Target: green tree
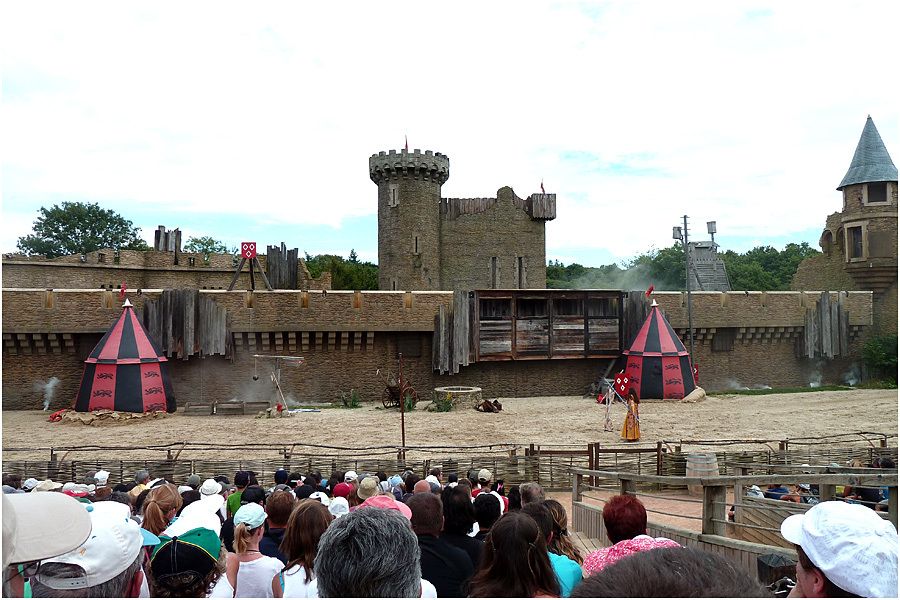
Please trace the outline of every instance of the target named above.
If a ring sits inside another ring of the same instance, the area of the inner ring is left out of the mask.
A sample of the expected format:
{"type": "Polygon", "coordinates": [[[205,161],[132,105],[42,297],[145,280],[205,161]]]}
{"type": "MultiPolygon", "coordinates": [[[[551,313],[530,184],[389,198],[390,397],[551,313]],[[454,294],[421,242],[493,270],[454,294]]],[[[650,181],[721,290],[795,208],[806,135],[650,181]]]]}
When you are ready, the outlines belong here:
{"type": "MultiPolygon", "coordinates": [[[[378,266],[369,262],[346,260],[341,256],[325,254],[313,256],[304,252],[306,264],[311,276],[315,278],[327,271],[331,273],[332,279],[332,288],[336,290],[378,290],[378,266]]],[[[354,259],[355,251],[350,257],[354,259]]]]}
{"type": "MultiPolygon", "coordinates": [[[[203,236],[199,237],[189,237],[184,248],[185,252],[198,253],[202,253],[207,261],[212,253],[228,253],[229,251],[227,247],[224,243],[209,236],[203,236]]],[[[236,252],[236,247],[232,252],[236,252]]]]}
{"type": "Polygon", "coordinates": [[[33,224],[33,233],[18,239],[17,248],[27,255],[43,255],[49,258],[75,254],[84,254],[105,248],[119,249],[148,250],[149,248],[145,241],[139,237],[139,231],[130,220],[124,218],[112,210],[100,208],[98,203],[65,202],[48,208],[42,207],[39,211],[40,215],[33,224]]]}
{"type": "Polygon", "coordinates": [[[652,249],[623,264],[627,271],[638,270],[645,279],[654,285],[656,289],[684,289],[685,281],[685,261],[683,249],[679,242],[675,242],[672,246],[660,250],[652,249]]]}

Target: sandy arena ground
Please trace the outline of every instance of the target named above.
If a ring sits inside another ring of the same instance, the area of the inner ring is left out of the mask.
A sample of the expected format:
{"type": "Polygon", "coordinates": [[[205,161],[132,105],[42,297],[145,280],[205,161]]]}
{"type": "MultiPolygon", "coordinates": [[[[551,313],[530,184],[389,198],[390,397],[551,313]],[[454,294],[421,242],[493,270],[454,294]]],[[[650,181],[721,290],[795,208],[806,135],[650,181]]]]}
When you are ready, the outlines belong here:
{"type": "MultiPolygon", "coordinates": [[[[251,417],[186,417],[179,413],[162,419],[94,427],[76,424],[51,424],[46,421],[48,413],[33,411],[2,412],[2,448],[43,448],[89,444],[132,447],[185,441],[221,444],[260,442],[277,444],[302,442],[351,447],[365,447],[400,444],[400,412],[367,404],[358,409],[329,408],[284,419],[258,419],[251,417]]],[[[857,431],[898,433],[898,394],[896,390],[853,390],[752,396],[724,395],[709,397],[698,403],[646,402],[640,406],[642,445],[654,445],[657,440],[768,439],[829,435],[857,431]]],[[[406,415],[407,446],[467,446],[491,444],[582,444],[598,441],[605,444],[619,444],[619,433],[603,431],[604,409],[593,400],[577,397],[545,397],[521,399],[503,399],[503,412],[490,415],[467,409],[442,414],[421,410],[425,403],[406,415]]],[[[4,460],[47,458],[47,450],[32,452],[4,452],[4,460]]],[[[229,458],[240,454],[226,452],[190,453],[191,458],[229,458]]],[[[611,413],[614,426],[618,431],[624,419],[625,408],[617,404],[611,413]]],[[[127,459],[160,455],[125,450],[116,456],[127,459]]],[[[89,455],[72,452],[68,459],[85,458],[89,455]]],[[[271,450],[260,458],[276,455],[271,450]]]]}

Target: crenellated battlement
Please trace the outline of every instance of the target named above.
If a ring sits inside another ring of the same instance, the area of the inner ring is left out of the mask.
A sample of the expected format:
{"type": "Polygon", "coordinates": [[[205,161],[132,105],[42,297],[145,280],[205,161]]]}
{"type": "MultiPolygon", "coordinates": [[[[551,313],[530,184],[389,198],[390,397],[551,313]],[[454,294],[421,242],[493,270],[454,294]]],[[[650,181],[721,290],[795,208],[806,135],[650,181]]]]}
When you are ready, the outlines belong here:
{"type": "Polygon", "coordinates": [[[419,178],[434,181],[441,185],[446,182],[449,177],[449,158],[444,154],[427,150],[423,152],[418,148],[410,152],[405,150],[395,151],[397,150],[383,151],[372,155],[369,160],[370,178],[376,184],[388,179],[403,177],[419,178]]]}

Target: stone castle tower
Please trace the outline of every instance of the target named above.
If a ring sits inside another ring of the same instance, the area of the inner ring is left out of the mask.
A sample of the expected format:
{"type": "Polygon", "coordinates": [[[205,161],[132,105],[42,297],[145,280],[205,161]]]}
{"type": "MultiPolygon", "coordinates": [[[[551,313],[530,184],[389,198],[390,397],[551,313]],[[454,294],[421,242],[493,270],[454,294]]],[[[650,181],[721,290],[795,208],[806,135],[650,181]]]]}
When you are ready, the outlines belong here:
{"type": "Polygon", "coordinates": [[[898,249],[898,172],[872,119],[868,116],[848,171],[836,189],[842,193],[842,210],[828,216],[819,242],[823,255],[804,260],[800,266],[792,284],[792,289],[823,290],[873,290],[873,330],[883,333],[897,333],[898,249]]]}
{"type": "Polygon", "coordinates": [[[449,158],[441,153],[417,150],[383,151],[369,158],[369,178],[378,186],[378,244],[379,288],[385,290],[517,289],[546,288],[545,222],[555,218],[556,194],[532,194],[527,199],[518,198],[510,187],[501,188],[492,198],[441,198],[441,186],[449,179],[449,158]]]}

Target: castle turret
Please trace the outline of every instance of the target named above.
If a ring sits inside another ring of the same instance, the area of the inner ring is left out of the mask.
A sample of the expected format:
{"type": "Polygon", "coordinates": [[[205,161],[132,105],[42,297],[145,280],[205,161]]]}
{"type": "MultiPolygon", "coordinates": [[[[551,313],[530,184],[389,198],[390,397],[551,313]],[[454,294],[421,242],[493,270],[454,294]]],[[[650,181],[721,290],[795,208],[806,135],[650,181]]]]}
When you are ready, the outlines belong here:
{"type": "Polygon", "coordinates": [[[370,179],[378,185],[378,244],[379,288],[386,290],[432,290],[441,289],[440,275],[441,271],[440,209],[441,187],[449,177],[449,158],[441,153],[416,149],[412,152],[391,150],[372,155],[369,160],[370,179]]]}

